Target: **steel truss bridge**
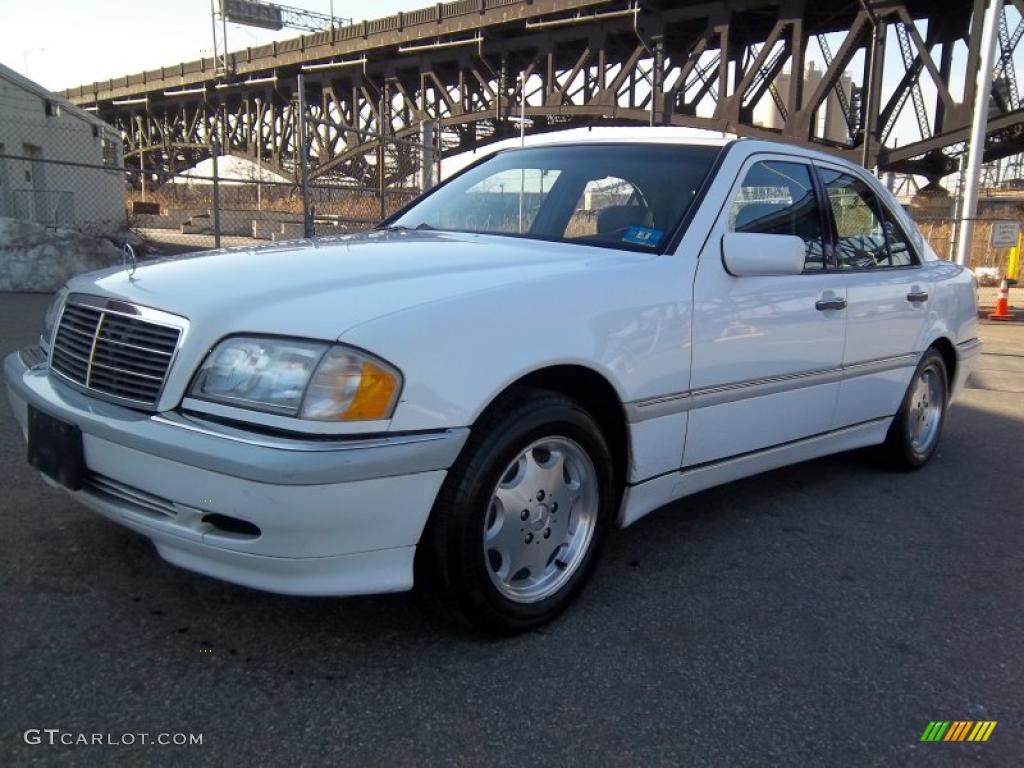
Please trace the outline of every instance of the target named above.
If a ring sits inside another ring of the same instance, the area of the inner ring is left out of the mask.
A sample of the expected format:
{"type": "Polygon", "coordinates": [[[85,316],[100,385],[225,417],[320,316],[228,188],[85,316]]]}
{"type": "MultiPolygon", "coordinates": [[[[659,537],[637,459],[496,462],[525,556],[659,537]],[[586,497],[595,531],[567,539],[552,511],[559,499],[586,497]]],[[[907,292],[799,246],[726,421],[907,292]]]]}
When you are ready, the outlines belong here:
{"type": "MultiPolygon", "coordinates": [[[[234,52],[223,62],[208,58],[72,88],[63,94],[77,105],[89,108],[123,132],[126,167],[145,168],[155,179],[183,171],[209,156],[213,140],[228,154],[249,158],[289,176],[296,174],[300,109],[308,121],[309,173],[315,179],[347,178],[367,184],[399,184],[415,169],[415,146],[423,121],[437,125],[441,152],[450,155],[518,134],[520,111],[525,112],[531,132],[592,125],[664,125],[694,127],[757,137],[781,137],[807,146],[824,147],[872,168],[922,175],[932,182],[957,171],[968,134],[979,64],[984,0],[732,0],[728,2],[666,2],[655,0],[462,0],[234,52]],[[775,128],[754,124],[761,103],[775,109],[775,128]],[[823,128],[823,114],[837,105],[841,130],[823,128]],[[782,74],[803,72],[810,61],[819,62],[820,80],[782,74]],[[899,121],[904,138],[897,147],[894,130],[899,121]],[[907,124],[915,137],[906,141],[907,124]]],[[[1013,57],[1024,33],[1024,0],[1008,0],[1002,16],[985,160],[991,161],[1024,151],[1024,110],[1013,57]]]]}

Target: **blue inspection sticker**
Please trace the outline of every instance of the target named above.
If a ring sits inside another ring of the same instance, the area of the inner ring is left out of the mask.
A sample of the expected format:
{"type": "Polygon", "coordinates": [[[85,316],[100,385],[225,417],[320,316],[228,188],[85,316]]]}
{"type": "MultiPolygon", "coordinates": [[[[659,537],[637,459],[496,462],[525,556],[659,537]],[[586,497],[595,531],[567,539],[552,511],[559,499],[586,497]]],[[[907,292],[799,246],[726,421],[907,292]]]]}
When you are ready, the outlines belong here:
{"type": "Polygon", "coordinates": [[[659,229],[636,225],[628,228],[622,238],[623,242],[654,248],[658,246],[665,233],[659,229]]]}

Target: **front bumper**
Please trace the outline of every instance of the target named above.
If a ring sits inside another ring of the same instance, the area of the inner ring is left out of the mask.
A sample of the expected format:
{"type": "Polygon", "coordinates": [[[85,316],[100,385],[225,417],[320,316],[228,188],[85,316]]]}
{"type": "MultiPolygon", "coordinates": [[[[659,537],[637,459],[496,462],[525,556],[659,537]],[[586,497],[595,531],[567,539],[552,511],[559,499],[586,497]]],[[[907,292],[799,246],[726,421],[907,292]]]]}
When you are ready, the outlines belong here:
{"type": "Polygon", "coordinates": [[[370,439],[301,440],[258,434],[172,413],[148,414],[98,400],[49,377],[45,365],[17,352],[5,358],[4,371],[11,407],[25,434],[29,405],[81,428],[89,481],[83,489],[69,493],[89,508],[152,539],[163,559],[197,572],[266,591],[310,595],[352,595],[410,589],[414,551],[441,483],[468,436],[468,428],[370,439]],[[226,518],[257,527],[238,530],[212,522],[226,518]]]}

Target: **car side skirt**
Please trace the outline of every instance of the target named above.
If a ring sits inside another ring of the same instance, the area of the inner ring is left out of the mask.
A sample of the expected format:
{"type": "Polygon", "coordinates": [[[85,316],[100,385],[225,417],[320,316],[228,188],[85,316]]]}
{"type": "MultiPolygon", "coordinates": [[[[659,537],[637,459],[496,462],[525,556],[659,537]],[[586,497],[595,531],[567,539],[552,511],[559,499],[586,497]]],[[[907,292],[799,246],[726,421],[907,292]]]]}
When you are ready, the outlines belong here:
{"type": "Polygon", "coordinates": [[[641,483],[627,487],[620,510],[618,522],[620,527],[628,526],[647,514],[671,502],[710,488],[743,478],[822,456],[883,443],[893,418],[886,417],[746,454],[691,467],[657,476],[641,483]]]}

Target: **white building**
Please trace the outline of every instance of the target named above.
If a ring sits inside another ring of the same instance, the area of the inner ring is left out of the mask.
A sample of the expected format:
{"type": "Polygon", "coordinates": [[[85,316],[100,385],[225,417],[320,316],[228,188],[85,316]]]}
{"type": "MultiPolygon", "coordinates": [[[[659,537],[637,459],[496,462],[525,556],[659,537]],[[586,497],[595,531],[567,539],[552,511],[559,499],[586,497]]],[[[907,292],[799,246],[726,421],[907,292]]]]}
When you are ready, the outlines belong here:
{"type": "MultiPolygon", "coordinates": [[[[815,136],[837,143],[844,144],[848,142],[848,126],[843,115],[843,110],[835,89],[831,89],[823,107],[818,110],[817,121],[813,131],[815,136]]],[[[785,121],[771,97],[764,97],[754,108],[753,123],[758,126],[776,129],[781,129],[785,121]]],[[[814,62],[808,62],[803,79],[803,91],[805,100],[815,91],[823,78],[823,72],[817,68],[814,62]]],[[[788,101],[792,74],[785,70],[776,77],[775,83],[784,104],[788,101]]],[[[850,74],[844,73],[841,78],[840,85],[848,101],[852,98],[853,84],[850,74]]]]}
{"type": "Polygon", "coordinates": [[[102,232],[123,228],[126,220],[124,180],[121,155],[121,138],[118,132],[99,119],[0,63],[0,216],[32,221],[46,225],[102,232]]]}

